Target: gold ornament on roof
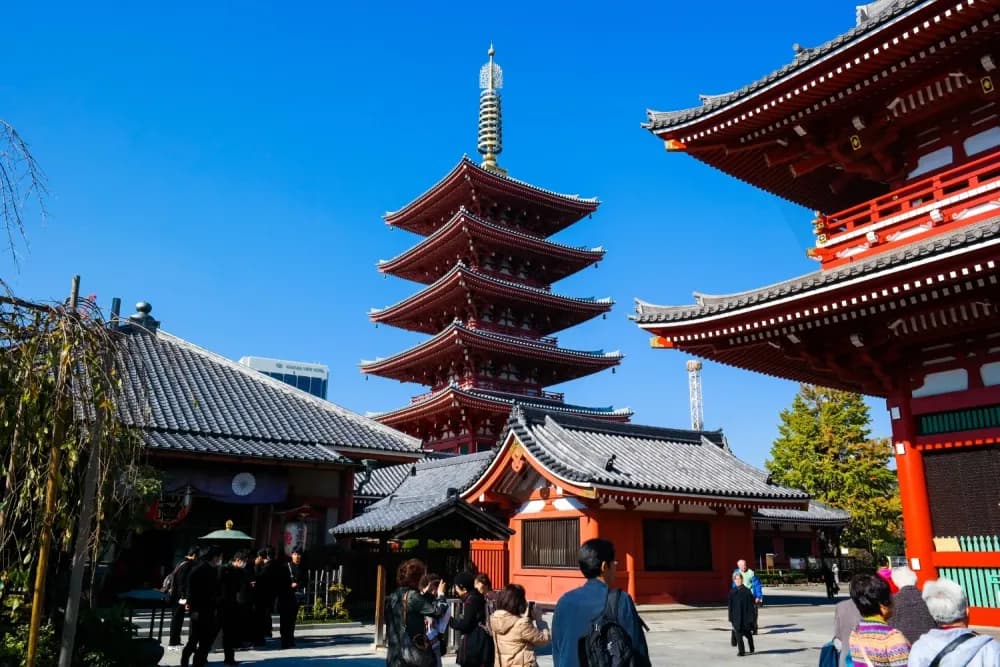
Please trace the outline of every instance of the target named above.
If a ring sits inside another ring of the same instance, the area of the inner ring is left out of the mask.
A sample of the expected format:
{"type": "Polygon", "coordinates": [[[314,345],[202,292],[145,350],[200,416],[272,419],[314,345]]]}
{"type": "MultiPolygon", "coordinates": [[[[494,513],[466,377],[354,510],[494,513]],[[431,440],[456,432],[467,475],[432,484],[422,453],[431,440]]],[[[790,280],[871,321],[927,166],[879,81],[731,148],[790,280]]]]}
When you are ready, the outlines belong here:
{"type": "Polygon", "coordinates": [[[489,62],[481,67],[479,84],[482,91],[480,95],[479,127],[478,132],[478,152],[483,155],[482,167],[503,174],[507,172],[497,164],[497,157],[502,151],[502,129],[501,100],[499,91],[503,85],[503,72],[499,65],[494,62],[495,50],[491,42],[488,52],[489,62]]]}

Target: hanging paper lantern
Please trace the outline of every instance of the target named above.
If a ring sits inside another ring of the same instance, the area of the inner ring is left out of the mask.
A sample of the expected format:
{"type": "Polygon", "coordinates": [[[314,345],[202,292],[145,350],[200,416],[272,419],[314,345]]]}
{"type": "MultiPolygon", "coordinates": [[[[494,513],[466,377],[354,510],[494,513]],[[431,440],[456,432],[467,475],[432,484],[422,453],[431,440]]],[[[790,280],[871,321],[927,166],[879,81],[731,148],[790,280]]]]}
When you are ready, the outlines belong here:
{"type": "Polygon", "coordinates": [[[306,524],[302,521],[291,521],[285,524],[284,535],[284,551],[286,556],[290,556],[292,551],[297,547],[304,550],[307,544],[307,529],[306,524]]]}

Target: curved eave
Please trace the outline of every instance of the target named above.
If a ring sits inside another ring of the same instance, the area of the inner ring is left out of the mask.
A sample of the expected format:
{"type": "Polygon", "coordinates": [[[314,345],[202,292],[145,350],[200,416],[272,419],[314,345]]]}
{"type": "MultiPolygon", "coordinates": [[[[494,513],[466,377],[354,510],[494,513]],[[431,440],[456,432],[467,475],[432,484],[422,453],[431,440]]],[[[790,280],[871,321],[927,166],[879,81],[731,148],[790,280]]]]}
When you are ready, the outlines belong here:
{"type": "Polygon", "coordinates": [[[447,175],[425,192],[399,210],[386,213],[384,217],[386,224],[414,231],[421,226],[415,219],[438,203],[448,199],[448,194],[468,181],[493,190],[507,193],[544,204],[551,208],[576,215],[575,221],[596,210],[600,202],[595,198],[585,198],[553,192],[483,168],[465,156],[447,175]]]}
{"type": "Polygon", "coordinates": [[[785,517],[779,517],[778,518],[753,516],[752,520],[755,525],[784,524],[791,524],[817,526],[836,527],[844,527],[850,523],[850,519],[816,519],[785,517]]]}
{"type": "Polygon", "coordinates": [[[470,502],[476,502],[480,497],[489,492],[491,488],[503,475],[506,470],[511,465],[515,444],[519,450],[527,455],[533,463],[532,468],[552,485],[562,489],[564,494],[593,499],[597,497],[597,491],[587,484],[569,480],[555,473],[537,459],[534,454],[519,441],[514,430],[509,430],[497,455],[476,481],[462,494],[462,498],[470,502]]]}
{"type": "Polygon", "coordinates": [[[463,208],[454,215],[449,222],[439,228],[411,248],[394,258],[378,263],[379,272],[428,283],[419,277],[419,267],[428,263],[435,253],[453,244],[464,235],[475,240],[517,250],[529,249],[532,255],[544,257],[569,264],[571,270],[556,272],[556,279],[560,279],[600,261],[606,252],[599,248],[591,249],[575,248],[491,223],[469,212],[463,208]]]}
{"type": "Polygon", "coordinates": [[[583,313],[593,316],[607,312],[613,307],[614,303],[611,299],[584,299],[562,296],[545,290],[495,278],[470,270],[462,264],[458,264],[446,274],[426,288],[403,300],[385,308],[371,311],[368,315],[373,322],[383,322],[391,324],[396,320],[402,319],[423,307],[426,303],[447,299],[450,293],[457,287],[461,289],[494,295],[503,295],[528,303],[532,303],[567,312],[583,313]]]}
{"type": "Polygon", "coordinates": [[[529,396],[511,395],[504,397],[496,396],[483,391],[465,390],[452,386],[441,390],[425,400],[372,416],[376,420],[386,425],[403,424],[451,409],[478,410],[492,414],[509,414],[515,403],[522,404],[551,412],[614,421],[628,421],[634,412],[626,407],[613,410],[586,409],[580,406],[567,406],[560,404],[534,400],[529,396]]]}
{"type": "MultiPolygon", "coordinates": [[[[804,79],[824,73],[834,65],[853,60],[857,51],[863,51],[870,46],[880,45],[892,36],[884,33],[901,33],[912,25],[919,25],[928,16],[938,13],[933,5],[938,5],[941,12],[954,13],[955,3],[936,0],[898,0],[896,11],[888,11],[822,45],[805,51],[797,59],[739,90],[726,94],[705,97],[701,106],[681,110],[664,112],[647,110],[647,122],[641,126],[661,138],[675,138],[683,131],[689,134],[719,117],[733,117],[733,126],[742,121],[753,122],[753,114],[746,114],[747,108],[762,101],[758,98],[769,96],[781,96],[787,88],[789,92],[804,79]]],[[[781,102],[766,101],[769,106],[781,106],[785,116],[794,113],[800,105],[811,104],[813,100],[807,95],[785,95],[781,102]]],[[[899,48],[881,51],[890,58],[899,54],[899,48]]],[[[829,82],[837,79],[825,77],[829,82]]],[[[848,67],[843,74],[851,73],[848,67]]]]}
{"type": "Polygon", "coordinates": [[[513,428],[507,434],[498,454],[475,482],[461,496],[472,502],[489,491],[489,487],[497,480],[509,464],[515,444],[530,460],[535,471],[566,494],[587,498],[607,497],[636,499],[668,502],[675,501],[705,505],[721,503],[744,508],[774,508],[795,509],[805,507],[810,499],[804,494],[799,497],[732,494],[715,492],[705,493],[681,489],[657,488],[648,485],[630,486],[611,484],[583,476],[570,476],[553,469],[534,450],[536,446],[523,444],[513,428]]]}
{"type": "Polygon", "coordinates": [[[764,287],[726,295],[695,295],[700,303],[683,306],[660,306],[636,299],[637,312],[629,317],[640,327],[654,333],[683,328],[714,326],[724,335],[734,319],[778,309],[783,313],[798,308],[803,301],[821,299],[830,302],[826,305],[835,310],[843,292],[853,293],[877,280],[891,279],[904,280],[906,275],[948,262],[968,262],[982,255],[988,259],[1000,245],[1000,215],[930,238],[827,271],[819,271],[764,287]]]}
{"type": "Polygon", "coordinates": [[[570,350],[542,344],[526,339],[469,329],[458,323],[454,323],[438,335],[404,351],[387,358],[362,364],[361,371],[366,373],[410,382],[409,371],[424,365],[437,366],[441,356],[462,356],[466,350],[482,351],[507,358],[532,361],[545,365],[564,367],[557,379],[552,379],[549,383],[554,384],[587,375],[619,364],[623,356],[620,352],[594,352],[570,350]]]}

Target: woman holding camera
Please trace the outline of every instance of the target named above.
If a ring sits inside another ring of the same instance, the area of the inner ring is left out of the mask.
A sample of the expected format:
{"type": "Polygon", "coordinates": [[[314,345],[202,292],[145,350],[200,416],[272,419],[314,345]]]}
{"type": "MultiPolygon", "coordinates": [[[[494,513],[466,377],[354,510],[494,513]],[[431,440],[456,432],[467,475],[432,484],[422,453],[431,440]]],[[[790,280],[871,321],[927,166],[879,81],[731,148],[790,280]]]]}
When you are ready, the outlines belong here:
{"type": "Polygon", "coordinates": [[[489,624],[495,643],[495,667],[536,667],[535,648],[548,644],[551,640],[550,630],[544,622],[540,611],[534,605],[527,602],[524,588],[516,584],[508,584],[497,596],[497,611],[491,616],[489,624]]]}

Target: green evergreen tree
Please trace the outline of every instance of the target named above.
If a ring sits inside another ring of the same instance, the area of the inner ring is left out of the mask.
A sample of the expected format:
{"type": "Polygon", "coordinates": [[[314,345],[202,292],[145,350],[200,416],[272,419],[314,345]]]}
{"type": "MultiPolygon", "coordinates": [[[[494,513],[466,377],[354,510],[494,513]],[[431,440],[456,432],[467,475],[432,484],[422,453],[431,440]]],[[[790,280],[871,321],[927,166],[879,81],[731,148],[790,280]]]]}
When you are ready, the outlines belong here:
{"type": "Polygon", "coordinates": [[[870,438],[870,410],[859,394],[809,385],[802,385],[791,406],[780,414],[779,436],[772,445],[771,455],[765,466],[775,482],[806,491],[814,500],[851,512],[852,520],[842,539],[843,544],[866,549],[876,556],[893,555],[900,550],[901,507],[895,472],[888,467],[892,456],[891,444],[888,440],[870,438]]]}

